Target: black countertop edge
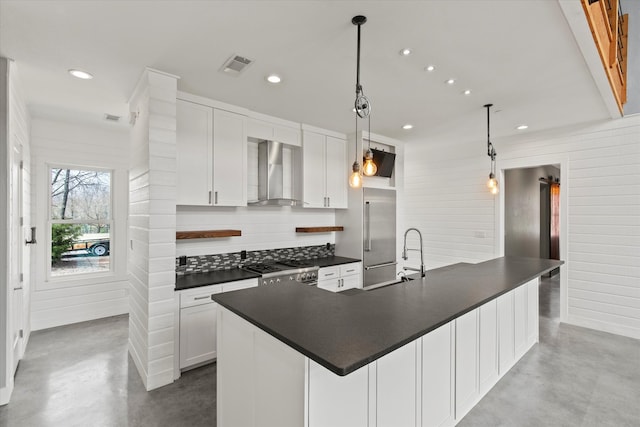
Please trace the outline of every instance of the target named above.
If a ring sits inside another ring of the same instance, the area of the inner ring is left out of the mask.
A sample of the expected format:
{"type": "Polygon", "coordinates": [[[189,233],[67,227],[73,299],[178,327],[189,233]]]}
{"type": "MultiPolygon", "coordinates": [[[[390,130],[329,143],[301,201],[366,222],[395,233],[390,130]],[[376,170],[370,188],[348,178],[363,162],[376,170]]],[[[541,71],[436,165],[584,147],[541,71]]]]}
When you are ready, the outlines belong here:
{"type": "Polygon", "coordinates": [[[311,264],[315,265],[321,268],[333,266],[338,265],[360,262],[362,260],[352,258],[337,256],[331,256],[329,257],[319,258],[315,258],[306,260],[311,264]]]}
{"type": "Polygon", "coordinates": [[[176,275],[176,281],[175,290],[179,291],[199,287],[219,284],[254,278],[260,278],[262,275],[255,273],[246,271],[238,268],[222,270],[217,270],[204,273],[197,273],[182,275],[176,275]]]}
{"type": "Polygon", "coordinates": [[[302,287],[294,283],[291,288],[279,287],[264,287],[227,294],[218,294],[212,298],[222,306],[338,375],[344,376],[417,339],[447,323],[562,265],[563,261],[503,257],[477,264],[458,264],[454,269],[450,266],[428,271],[425,278],[388,286],[347,296],[311,287],[302,287]],[[312,302],[314,306],[320,306],[316,313],[292,312],[292,317],[283,317],[280,308],[261,304],[277,303],[291,293],[296,294],[292,297],[304,303],[312,302]],[[354,321],[348,310],[365,315],[372,312],[379,313],[375,318],[379,325],[365,324],[372,330],[362,332],[362,324],[344,328],[345,319],[354,321]],[[364,349],[359,348],[346,353],[339,345],[335,347],[333,339],[348,347],[350,342],[363,339],[368,331],[375,342],[383,334],[384,340],[370,345],[364,341],[359,342],[364,349]],[[398,333],[397,326],[388,332],[384,330],[385,324],[398,319],[412,323],[415,316],[424,323],[410,325],[398,333]],[[407,292],[412,306],[397,312],[374,311],[392,303],[405,302],[407,292]],[[326,319],[323,305],[337,313],[337,319],[326,319]],[[304,328],[315,329],[307,331],[302,335],[296,329],[301,323],[304,328]],[[450,307],[442,307],[442,301],[449,301],[450,307]],[[271,311],[279,314],[272,318],[271,311]],[[499,272],[504,272],[503,277],[499,277],[499,272]],[[314,332],[319,338],[313,339],[314,332]]]}

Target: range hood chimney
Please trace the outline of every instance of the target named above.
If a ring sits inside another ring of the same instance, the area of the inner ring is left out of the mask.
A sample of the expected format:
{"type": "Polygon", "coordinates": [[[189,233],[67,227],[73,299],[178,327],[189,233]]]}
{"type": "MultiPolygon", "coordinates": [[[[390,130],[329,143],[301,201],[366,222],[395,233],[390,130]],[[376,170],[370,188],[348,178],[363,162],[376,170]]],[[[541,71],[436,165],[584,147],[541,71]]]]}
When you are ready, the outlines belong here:
{"type": "Polygon", "coordinates": [[[258,145],[258,201],[249,202],[248,205],[267,206],[302,206],[303,202],[299,200],[284,197],[284,177],[283,154],[284,144],[276,141],[261,141],[258,145]]]}

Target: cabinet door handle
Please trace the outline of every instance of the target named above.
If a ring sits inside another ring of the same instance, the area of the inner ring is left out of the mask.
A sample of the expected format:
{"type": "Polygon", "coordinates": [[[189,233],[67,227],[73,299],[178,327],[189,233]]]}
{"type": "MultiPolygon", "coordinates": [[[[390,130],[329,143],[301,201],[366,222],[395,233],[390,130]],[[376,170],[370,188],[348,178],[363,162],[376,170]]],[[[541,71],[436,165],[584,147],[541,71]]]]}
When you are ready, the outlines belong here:
{"type": "Polygon", "coordinates": [[[211,204],[212,202],[212,191],[209,191],[208,194],[208,203],[211,204]]]}
{"type": "Polygon", "coordinates": [[[212,296],[208,295],[206,296],[194,297],[194,300],[199,300],[208,299],[212,296]]]}
{"type": "Polygon", "coordinates": [[[330,197],[327,197],[327,207],[330,207],[330,197]]]}
{"type": "Polygon", "coordinates": [[[216,190],[214,193],[214,204],[217,205],[218,203],[218,193],[216,190]]]}

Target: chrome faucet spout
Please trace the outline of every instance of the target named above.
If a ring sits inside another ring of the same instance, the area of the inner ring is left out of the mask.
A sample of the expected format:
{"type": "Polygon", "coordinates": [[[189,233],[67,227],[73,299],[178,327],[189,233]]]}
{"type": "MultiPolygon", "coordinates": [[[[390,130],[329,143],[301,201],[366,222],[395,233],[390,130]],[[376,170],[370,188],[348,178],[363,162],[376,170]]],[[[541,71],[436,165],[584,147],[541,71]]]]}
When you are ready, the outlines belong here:
{"type": "Polygon", "coordinates": [[[403,260],[407,260],[408,258],[407,252],[410,250],[420,251],[420,268],[418,269],[410,267],[404,267],[404,270],[420,271],[421,277],[425,277],[426,273],[425,271],[423,251],[423,240],[421,232],[417,228],[411,227],[406,230],[404,234],[404,240],[402,256],[403,260]],[[407,235],[410,231],[414,231],[418,233],[420,245],[420,249],[407,249],[407,235]]]}

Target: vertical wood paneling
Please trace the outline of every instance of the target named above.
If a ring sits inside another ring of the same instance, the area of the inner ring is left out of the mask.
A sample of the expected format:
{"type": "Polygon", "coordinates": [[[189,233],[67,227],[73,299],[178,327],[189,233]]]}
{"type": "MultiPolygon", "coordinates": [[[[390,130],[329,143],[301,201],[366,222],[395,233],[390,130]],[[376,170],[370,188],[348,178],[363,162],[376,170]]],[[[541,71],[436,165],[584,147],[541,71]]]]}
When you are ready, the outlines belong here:
{"type": "MultiPolygon", "coordinates": [[[[640,268],[640,131],[640,116],[636,115],[612,121],[542,134],[493,141],[499,154],[497,165],[503,162],[535,162],[536,157],[563,156],[568,164],[566,176],[561,177],[561,190],[568,196],[567,254],[562,273],[567,275],[568,322],[619,334],[640,338],[640,268]]],[[[407,154],[405,162],[406,225],[420,227],[425,237],[425,261],[430,268],[459,261],[477,262],[494,257],[499,251],[494,242],[495,229],[494,199],[484,187],[490,163],[478,142],[428,141],[414,141],[406,145],[407,154]]]]}

